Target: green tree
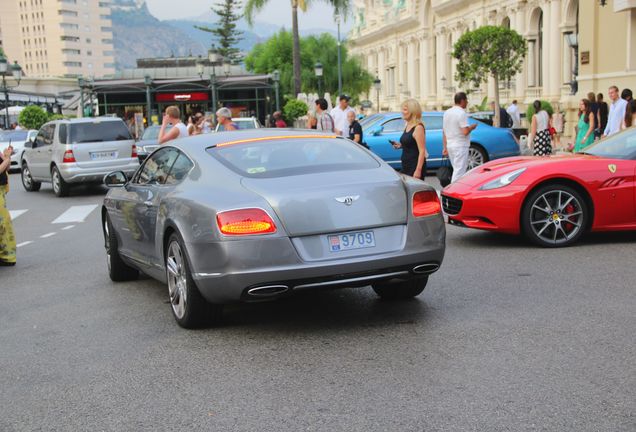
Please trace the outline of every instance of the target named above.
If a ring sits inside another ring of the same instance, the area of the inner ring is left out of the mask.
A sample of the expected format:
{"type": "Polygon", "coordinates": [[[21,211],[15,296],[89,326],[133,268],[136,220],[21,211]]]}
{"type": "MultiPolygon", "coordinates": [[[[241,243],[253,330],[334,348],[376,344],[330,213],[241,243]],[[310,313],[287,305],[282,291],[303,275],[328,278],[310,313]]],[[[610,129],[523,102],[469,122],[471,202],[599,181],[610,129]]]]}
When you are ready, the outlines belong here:
{"type": "MultiPolygon", "coordinates": [[[[323,66],[323,75],[320,87],[324,91],[334,94],[338,89],[337,72],[337,42],[335,38],[327,33],[317,36],[309,36],[301,39],[301,69],[302,85],[300,91],[307,93],[318,91],[319,83],[314,71],[314,65],[318,60],[323,66]]],[[[298,92],[294,88],[293,68],[291,62],[293,54],[293,38],[290,32],[282,30],[264,42],[256,45],[245,59],[246,68],[250,71],[257,73],[270,73],[274,70],[279,70],[281,75],[281,92],[289,98],[295,98],[298,92]]],[[[349,57],[345,44],[342,50],[343,91],[353,97],[354,103],[361,93],[368,91],[374,79],[362,66],[358,58],[349,57]]]]}
{"type": "Polygon", "coordinates": [[[240,51],[236,46],[242,39],[242,31],[237,29],[237,22],[241,19],[241,15],[234,12],[242,7],[240,0],[222,0],[214,4],[216,5],[210,9],[220,18],[215,27],[195,26],[198,29],[210,33],[214,35],[219,46],[219,53],[224,57],[236,61],[242,61],[240,51]]]}
{"type": "Polygon", "coordinates": [[[46,111],[40,107],[36,105],[30,105],[22,110],[19,115],[18,120],[20,126],[26,129],[38,129],[45,123],[49,121],[49,117],[46,111]]]}
{"type": "Polygon", "coordinates": [[[462,84],[473,83],[476,88],[481,84],[486,82],[490,76],[494,79],[495,97],[495,125],[500,126],[499,82],[511,80],[522,68],[527,51],[527,46],[524,38],[515,31],[504,27],[494,26],[486,26],[467,32],[461,36],[454,46],[452,56],[458,60],[456,79],[462,84]]]}
{"type": "Polygon", "coordinates": [[[299,100],[294,99],[290,99],[283,108],[283,114],[287,123],[289,127],[293,127],[295,120],[307,114],[308,110],[308,106],[303,102],[299,100]]]}
{"type": "MultiPolygon", "coordinates": [[[[298,26],[298,8],[304,12],[307,10],[309,0],[291,0],[292,24],[292,55],[291,59],[293,78],[293,98],[301,92],[302,84],[301,49],[301,43],[298,26]]],[[[253,19],[255,14],[263,9],[267,4],[269,0],[247,0],[245,6],[244,15],[249,25],[253,26],[253,19]]],[[[350,10],[350,0],[327,0],[327,2],[333,6],[336,14],[340,14],[342,16],[346,16],[350,10]]]]}

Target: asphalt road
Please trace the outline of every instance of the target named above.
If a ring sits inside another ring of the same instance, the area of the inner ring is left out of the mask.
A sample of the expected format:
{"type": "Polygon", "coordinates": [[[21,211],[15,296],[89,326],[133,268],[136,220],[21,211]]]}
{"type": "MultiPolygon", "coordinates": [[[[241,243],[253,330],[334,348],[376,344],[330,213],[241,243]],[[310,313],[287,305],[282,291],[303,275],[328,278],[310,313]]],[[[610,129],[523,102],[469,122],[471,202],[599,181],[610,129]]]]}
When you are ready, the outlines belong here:
{"type": "Polygon", "coordinates": [[[25,193],[14,174],[8,201],[10,210],[26,210],[13,221],[20,245],[17,267],[0,269],[0,431],[462,431],[636,431],[636,273],[635,258],[636,234],[592,236],[576,247],[557,250],[538,249],[517,238],[448,227],[447,257],[442,267],[419,298],[401,303],[380,302],[370,288],[311,293],[272,303],[228,307],[223,326],[188,332],[178,327],[172,318],[165,287],[151,279],[115,284],[108,279],[97,208],[83,207],[67,212],[71,206],[99,205],[105,191],[99,188],[77,190],[67,199],[57,199],[47,185],[38,193],[25,193]],[[51,223],[64,213],[71,218],[85,214],[84,222],[51,223]]]}

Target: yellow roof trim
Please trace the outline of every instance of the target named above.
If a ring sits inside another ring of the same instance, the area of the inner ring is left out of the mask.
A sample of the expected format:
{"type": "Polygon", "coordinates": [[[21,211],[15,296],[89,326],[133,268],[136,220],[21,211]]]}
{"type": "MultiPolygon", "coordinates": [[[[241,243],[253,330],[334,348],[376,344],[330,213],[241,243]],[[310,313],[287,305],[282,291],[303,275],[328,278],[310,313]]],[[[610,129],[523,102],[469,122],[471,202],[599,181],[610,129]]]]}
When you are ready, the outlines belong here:
{"type": "Polygon", "coordinates": [[[300,139],[323,138],[337,138],[337,135],[326,135],[328,136],[320,135],[288,135],[286,136],[278,136],[262,137],[231,141],[226,142],[222,143],[216,145],[216,147],[223,147],[233,145],[249,143],[257,142],[274,140],[295,139],[300,139]]]}

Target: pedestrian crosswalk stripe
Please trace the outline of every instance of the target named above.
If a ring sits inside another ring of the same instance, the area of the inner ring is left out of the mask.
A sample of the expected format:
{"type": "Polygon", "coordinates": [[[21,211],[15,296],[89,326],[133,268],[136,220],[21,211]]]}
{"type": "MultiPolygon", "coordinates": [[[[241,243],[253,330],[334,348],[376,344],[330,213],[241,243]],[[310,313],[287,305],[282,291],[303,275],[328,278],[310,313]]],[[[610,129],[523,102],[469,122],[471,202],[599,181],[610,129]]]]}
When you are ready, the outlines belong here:
{"type": "Polygon", "coordinates": [[[23,246],[25,246],[29,244],[33,243],[33,241],[27,241],[20,243],[15,246],[18,248],[19,248],[23,246]]]}
{"type": "Polygon", "coordinates": [[[73,206],[71,207],[51,223],[55,224],[59,224],[76,223],[83,222],[90,213],[97,208],[97,205],[85,205],[81,206],[73,206]]]}
{"type": "Polygon", "coordinates": [[[14,220],[16,219],[20,216],[28,211],[27,209],[22,209],[24,210],[11,210],[9,211],[11,219],[14,220]]]}

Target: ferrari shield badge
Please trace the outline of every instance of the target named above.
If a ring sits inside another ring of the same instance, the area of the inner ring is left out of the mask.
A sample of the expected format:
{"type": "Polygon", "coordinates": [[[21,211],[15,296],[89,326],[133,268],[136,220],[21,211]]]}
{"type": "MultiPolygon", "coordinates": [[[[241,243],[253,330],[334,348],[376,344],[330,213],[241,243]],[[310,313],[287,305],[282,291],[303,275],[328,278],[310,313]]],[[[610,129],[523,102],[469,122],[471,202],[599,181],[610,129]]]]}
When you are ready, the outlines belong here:
{"type": "Polygon", "coordinates": [[[609,164],[608,167],[609,170],[612,174],[616,172],[617,168],[618,167],[614,164],[609,164]]]}

